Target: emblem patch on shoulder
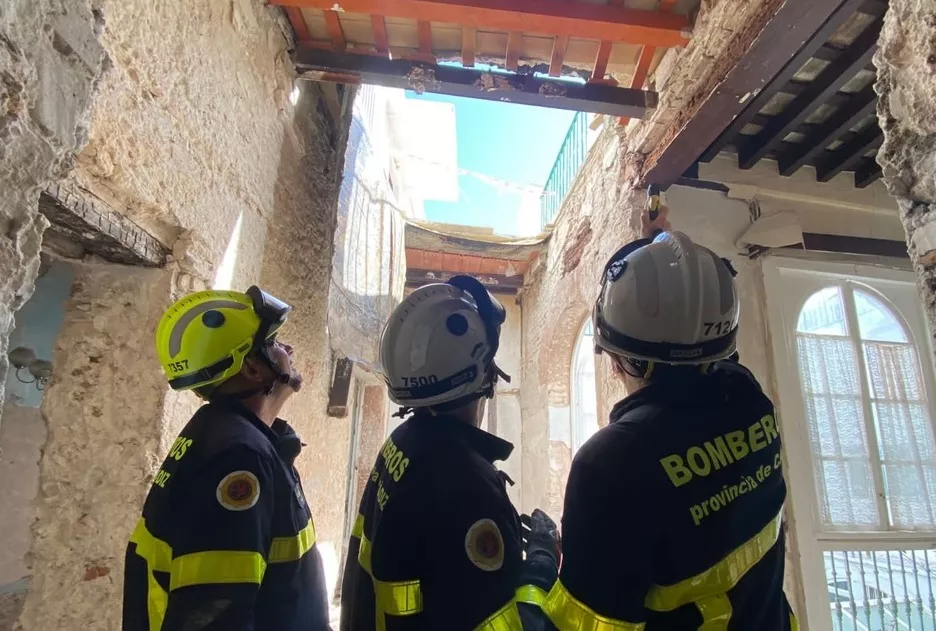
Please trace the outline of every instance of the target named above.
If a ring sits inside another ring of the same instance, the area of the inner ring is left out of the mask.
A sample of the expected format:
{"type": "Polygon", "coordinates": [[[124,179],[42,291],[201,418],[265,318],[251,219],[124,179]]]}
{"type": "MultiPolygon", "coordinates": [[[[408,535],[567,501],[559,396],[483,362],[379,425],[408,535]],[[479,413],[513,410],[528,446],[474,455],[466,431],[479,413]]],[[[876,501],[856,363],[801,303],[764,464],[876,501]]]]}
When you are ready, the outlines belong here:
{"type": "Polygon", "coordinates": [[[225,508],[232,511],[246,511],[256,505],[260,494],[260,486],[257,477],[249,471],[234,471],[223,478],[217,487],[216,496],[219,503],[225,508]]]}
{"type": "Polygon", "coordinates": [[[504,544],[502,535],[495,522],[490,519],[480,519],[469,528],[465,538],[465,548],[468,558],[475,566],[484,571],[497,571],[502,567],[504,559],[504,544]]]}

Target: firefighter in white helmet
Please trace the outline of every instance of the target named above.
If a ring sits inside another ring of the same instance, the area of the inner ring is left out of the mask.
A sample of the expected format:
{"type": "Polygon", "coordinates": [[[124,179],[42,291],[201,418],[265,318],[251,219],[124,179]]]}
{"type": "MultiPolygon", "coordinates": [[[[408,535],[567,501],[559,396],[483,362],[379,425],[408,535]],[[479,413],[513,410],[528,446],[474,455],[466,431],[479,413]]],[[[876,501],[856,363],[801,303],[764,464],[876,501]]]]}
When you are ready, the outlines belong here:
{"type": "Polygon", "coordinates": [[[569,476],[562,519],[563,557],[560,576],[543,607],[560,631],[587,629],[695,631],[736,630],[783,631],[796,628],[796,620],[783,593],[784,547],[780,513],[787,493],[781,469],[781,446],[774,408],[751,373],[736,360],[739,304],[732,265],[680,232],[668,232],[665,210],[654,222],[644,219],[645,237],[618,250],[604,268],[593,317],[596,352],[607,356],[615,376],[622,381],[630,394],[613,408],[609,425],[595,434],[576,454],[569,476]]]}
{"type": "Polygon", "coordinates": [[[487,400],[493,396],[498,377],[509,379],[494,363],[506,310],[474,277],[456,276],[446,283],[430,284],[415,290],[395,309],[382,334],[379,357],[391,400],[402,407],[400,414],[413,413],[386,441],[370,474],[349,546],[341,593],[343,631],[398,629],[445,629],[449,630],[545,628],[548,622],[539,606],[556,578],[558,558],[558,534],[554,523],[539,510],[526,523],[533,526],[524,543],[522,523],[505,490],[510,479],[493,465],[511,455],[512,444],[479,428],[487,400]]]}

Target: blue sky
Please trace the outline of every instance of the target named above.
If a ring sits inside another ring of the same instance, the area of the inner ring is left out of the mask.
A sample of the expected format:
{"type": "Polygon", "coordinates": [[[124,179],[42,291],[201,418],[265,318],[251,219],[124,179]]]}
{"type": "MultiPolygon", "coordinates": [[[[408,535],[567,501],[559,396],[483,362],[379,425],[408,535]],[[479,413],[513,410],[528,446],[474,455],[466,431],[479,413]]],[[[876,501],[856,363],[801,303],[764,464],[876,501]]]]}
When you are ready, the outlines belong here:
{"type": "MultiPolygon", "coordinates": [[[[422,95],[406,92],[407,98],[452,103],[455,107],[458,167],[504,180],[543,187],[575,113],[569,111],[426,93],[422,95]]],[[[431,221],[468,225],[492,227],[499,234],[512,234],[516,232],[517,214],[521,201],[520,193],[501,190],[472,176],[459,175],[459,199],[458,203],[429,201],[425,205],[426,218],[431,221]]]]}

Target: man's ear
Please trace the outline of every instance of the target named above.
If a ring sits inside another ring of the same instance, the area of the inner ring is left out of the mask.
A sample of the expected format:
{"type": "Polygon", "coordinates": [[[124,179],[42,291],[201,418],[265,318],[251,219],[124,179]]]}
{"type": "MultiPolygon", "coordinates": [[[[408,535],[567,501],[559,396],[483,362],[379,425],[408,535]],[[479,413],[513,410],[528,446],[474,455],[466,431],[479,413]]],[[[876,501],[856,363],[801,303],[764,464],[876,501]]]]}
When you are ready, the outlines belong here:
{"type": "Polygon", "coordinates": [[[249,381],[254,382],[261,382],[265,379],[262,362],[259,359],[253,356],[249,356],[245,358],[240,374],[249,381]]]}
{"type": "Polygon", "coordinates": [[[624,375],[624,371],[620,364],[620,360],[616,357],[612,355],[608,354],[608,356],[612,366],[612,371],[615,377],[622,378],[624,375]]]}

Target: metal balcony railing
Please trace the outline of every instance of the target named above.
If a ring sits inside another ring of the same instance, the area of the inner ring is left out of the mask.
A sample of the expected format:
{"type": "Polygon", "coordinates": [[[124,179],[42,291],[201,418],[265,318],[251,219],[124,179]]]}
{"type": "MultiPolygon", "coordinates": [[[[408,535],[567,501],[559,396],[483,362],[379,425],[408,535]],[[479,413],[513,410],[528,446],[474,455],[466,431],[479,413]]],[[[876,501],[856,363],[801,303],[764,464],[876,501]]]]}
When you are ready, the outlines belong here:
{"type": "Polygon", "coordinates": [[[541,230],[553,222],[560,209],[565,198],[572,186],[581,167],[584,162],[593,139],[596,134],[592,134],[588,124],[588,115],[579,111],[574,117],[569,129],[559,151],[541,196],[541,230]]]}

